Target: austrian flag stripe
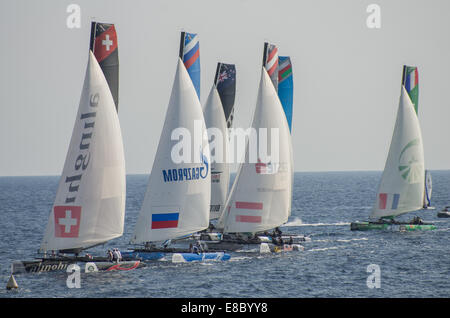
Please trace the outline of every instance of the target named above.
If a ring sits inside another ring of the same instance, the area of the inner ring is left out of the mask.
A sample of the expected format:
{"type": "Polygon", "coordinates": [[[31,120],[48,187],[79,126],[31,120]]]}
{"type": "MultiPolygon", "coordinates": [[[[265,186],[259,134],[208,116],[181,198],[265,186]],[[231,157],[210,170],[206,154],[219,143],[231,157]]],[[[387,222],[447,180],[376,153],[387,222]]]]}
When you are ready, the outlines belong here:
{"type": "Polygon", "coordinates": [[[243,223],[261,223],[262,219],[261,220],[261,216],[257,216],[243,215],[236,215],[236,222],[243,223]]]}
{"type": "Polygon", "coordinates": [[[263,208],[263,203],[255,202],[247,202],[237,201],[236,204],[236,208],[239,209],[243,209],[258,210],[262,210],[263,208]]]}
{"type": "MultiPolygon", "coordinates": [[[[248,202],[236,201],[235,204],[236,209],[246,210],[257,211],[261,211],[263,208],[263,203],[261,202],[248,202]]],[[[263,218],[259,215],[246,215],[242,214],[242,215],[238,214],[237,216],[236,214],[236,222],[249,223],[261,223],[263,218]]]]}

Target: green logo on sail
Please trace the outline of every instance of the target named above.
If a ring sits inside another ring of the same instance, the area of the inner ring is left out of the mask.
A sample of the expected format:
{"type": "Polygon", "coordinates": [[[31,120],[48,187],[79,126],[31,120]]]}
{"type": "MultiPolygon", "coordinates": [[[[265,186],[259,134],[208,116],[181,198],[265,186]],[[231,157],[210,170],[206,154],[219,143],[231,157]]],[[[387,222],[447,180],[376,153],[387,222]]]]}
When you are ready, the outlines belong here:
{"type": "Polygon", "coordinates": [[[403,179],[407,182],[411,184],[415,183],[422,182],[423,178],[423,162],[417,156],[417,148],[420,143],[419,139],[414,139],[407,144],[402,150],[399,157],[399,171],[403,179]]]}

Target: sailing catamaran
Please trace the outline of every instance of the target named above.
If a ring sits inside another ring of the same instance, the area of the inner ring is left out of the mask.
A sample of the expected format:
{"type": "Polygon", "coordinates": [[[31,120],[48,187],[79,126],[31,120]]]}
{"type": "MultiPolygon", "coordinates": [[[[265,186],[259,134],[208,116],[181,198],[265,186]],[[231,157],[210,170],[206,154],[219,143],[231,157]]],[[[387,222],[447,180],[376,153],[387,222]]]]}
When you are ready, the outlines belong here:
{"type": "MultiPolygon", "coordinates": [[[[407,92],[414,106],[415,111],[418,116],[418,109],[419,87],[419,82],[418,67],[412,66],[404,65],[403,69],[402,78],[402,84],[407,92]]],[[[431,205],[432,181],[431,173],[427,170],[425,170],[424,187],[425,187],[423,205],[423,209],[435,209],[431,205]]]]}
{"type": "Polygon", "coordinates": [[[108,261],[106,257],[77,256],[81,251],[107,242],[123,235],[125,208],[125,167],[123,145],[119,121],[113,98],[103,73],[92,51],[90,51],[84,84],[76,120],[55,200],[41,245],[40,251],[44,256],[38,260],[13,262],[13,272],[41,272],[59,270],[65,270],[70,264],[79,263],[85,265],[85,271],[110,270],[129,270],[140,266],[140,261],[115,263],[108,261]],[[76,254],[69,257],[65,254],[76,254]]]}
{"type": "Polygon", "coordinates": [[[181,59],[179,60],[165,121],[150,176],[144,200],[135,229],[131,244],[145,244],[144,248],[134,250],[138,257],[160,252],[180,252],[173,256],[172,260],[179,259],[186,261],[213,258],[225,258],[228,254],[220,253],[201,254],[197,258],[194,253],[189,253],[188,248],[184,246],[178,247],[174,244],[169,245],[170,241],[187,236],[207,228],[209,224],[209,217],[211,190],[210,155],[205,123],[200,103],[189,75],[181,59]],[[201,142],[192,152],[193,158],[189,158],[185,161],[175,162],[173,156],[173,151],[180,143],[171,138],[173,131],[180,128],[190,132],[194,138],[200,138],[201,142]],[[196,125],[200,125],[198,135],[194,136],[196,125]],[[161,247],[156,246],[161,242],[161,247]]]}
{"type": "MultiPolygon", "coordinates": [[[[242,164],[239,170],[228,199],[229,201],[233,191],[241,191],[244,197],[251,192],[246,193],[245,186],[255,187],[261,192],[261,196],[266,196],[265,192],[277,192],[281,190],[292,191],[293,177],[293,159],[290,138],[290,126],[292,115],[293,86],[292,81],[292,69],[289,58],[282,57],[283,71],[281,79],[278,70],[278,48],[274,45],[265,42],[264,46],[263,65],[264,70],[263,74],[267,74],[268,81],[263,83],[264,75],[260,84],[260,94],[270,95],[271,99],[264,99],[264,103],[273,105],[266,111],[269,125],[274,127],[283,127],[286,122],[288,135],[287,140],[280,136],[280,142],[285,142],[289,150],[289,155],[285,154],[289,159],[289,163],[285,164],[257,162],[254,168],[258,175],[271,175],[275,178],[267,184],[268,178],[260,179],[256,177],[239,177],[241,169],[245,169],[242,164]],[[279,180],[285,179],[286,169],[290,171],[291,186],[283,190],[279,180]],[[279,81],[281,89],[277,92],[284,97],[285,104],[282,105],[276,91],[279,81]],[[277,105],[281,105],[282,120],[276,122],[276,116],[272,118],[274,111],[277,115],[281,114],[277,105]],[[237,183],[244,184],[240,190],[236,190],[237,183]],[[276,177],[280,165],[283,173],[276,177]]],[[[284,212],[289,218],[291,211],[291,202],[292,192],[286,200],[286,210],[275,211],[278,207],[266,205],[266,217],[260,216],[262,208],[261,203],[252,204],[245,201],[235,203],[235,208],[243,214],[242,210],[252,210],[259,215],[248,216],[232,215],[233,202],[226,204],[227,209],[223,210],[217,226],[221,233],[202,233],[199,238],[207,243],[210,249],[218,249],[222,248],[234,250],[248,244],[274,243],[273,236],[263,232],[277,227],[284,223],[284,212]],[[238,224],[249,224],[249,231],[226,225],[234,222],[238,224]],[[280,215],[279,219],[270,215],[280,215]],[[213,238],[210,234],[216,234],[213,238]]],[[[294,243],[309,240],[309,238],[297,235],[285,235],[280,237],[287,242],[292,239],[294,243]]],[[[263,100],[258,99],[255,115],[261,106],[263,100]]],[[[252,128],[269,128],[264,126],[252,128]]],[[[302,246],[296,245],[299,250],[302,246]]],[[[254,124],[256,124],[256,120],[254,116],[254,124]]]]}
{"type": "MultiPolygon", "coordinates": [[[[257,131],[263,128],[267,129],[267,133],[271,136],[275,129],[278,133],[278,139],[273,141],[278,145],[279,160],[263,160],[259,157],[256,163],[250,161],[250,156],[249,140],[246,145],[245,161],[240,164],[235,180],[226,203],[226,207],[217,224],[217,228],[222,229],[224,234],[223,242],[228,244],[230,248],[235,249],[231,244],[235,243],[236,245],[261,242],[256,233],[263,232],[277,227],[286,222],[290,213],[292,193],[292,153],[291,138],[288,125],[282,107],[268,73],[263,66],[256,106],[251,127],[257,131]]],[[[261,148],[269,149],[272,142],[270,136],[266,145],[262,145],[261,140],[256,147],[257,153],[261,153],[261,148]]]]}
{"type": "Polygon", "coordinates": [[[377,194],[377,199],[373,208],[369,222],[351,222],[351,230],[390,229],[398,229],[402,231],[421,230],[431,230],[436,227],[432,224],[426,224],[416,216],[412,222],[395,222],[394,217],[406,213],[422,209],[425,190],[424,154],[421,131],[417,114],[417,69],[413,70],[415,89],[410,83],[408,72],[412,67],[404,66],[402,85],[399,106],[391,144],[377,194]]]}
{"type": "Polygon", "coordinates": [[[206,260],[226,260],[231,257],[223,252],[211,253],[195,253],[182,242],[177,245],[176,240],[185,238],[193,233],[206,229],[209,225],[209,219],[211,192],[211,179],[210,154],[205,121],[198,94],[189,75],[186,64],[191,64],[179,58],[174,82],[165,121],[150,176],[144,200],[131,242],[133,244],[145,244],[144,248],[137,248],[125,255],[129,257],[139,257],[150,258],[157,253],[176,252],[172,256],[172,262],[206,260]],[[190,137],[185,140],[186,135],[181,135],[182,141],[177,141],[172,138],[175,131],[187,133],[190,137]],[[175,158],[178,154],[184,158],[175,158]],[[191,136],[194,140],[192,148],[191,136]]]}

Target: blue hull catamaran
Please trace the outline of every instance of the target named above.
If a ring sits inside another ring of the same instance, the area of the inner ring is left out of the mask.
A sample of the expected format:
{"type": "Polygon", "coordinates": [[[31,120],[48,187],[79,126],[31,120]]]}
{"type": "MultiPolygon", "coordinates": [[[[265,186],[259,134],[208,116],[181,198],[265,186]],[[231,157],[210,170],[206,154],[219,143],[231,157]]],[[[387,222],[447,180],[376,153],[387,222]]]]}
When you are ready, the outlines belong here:
{"type": "MultiPolygon", "coordinates": [[[[139,260],[120,262],[112,262],[106,256],[94,257],[89,255],[79,256],[82,251],[122,236],[124,227],[125,205],[125,164],[122,138],[117,109],[110,87],[98,61],[108,59],[106,51],[99,52],[97,46],[91,44],[91,48],[96,48],[97,53],[89,51],[89,59],[79,106],[67,155],[54,202],[39,252],[43,256],[34,260],[14,262],[12,266],[12,273],[24,272],[35,273],[65,270],[72,264],[77,264],[87,272],[98,271],[129,270],[142,266],[139,260]]],[[[117,39],[113,25],[97,23],[93,23],[94,43],[100,43],[108,36],[111,50],[117,51],[117,39]],[[104,33],[97,32],[101,28],[109,30],[104,33]]],[[[118,83],[117,77],[113,82],[118,83]]]]}
{"type": "Polygon", "coordinates": [[[123,254],[130,258],[146,260],[157,259],[162,257],[169,258],[174,262],[182,262],[217,260],[228,260],[230,256],[224,253],[205,253],[196,246],[189,246],[189,242],[183,239],[194,233],[205,229],[209,226],[211,190],[211,175],[210,154],[203,111],[199,99],[200,87],[199,44],[197,35],[182,32],[182,40],[175,78],[163,128],[149,179],[148,186],[131,242],[133,244],[143,244],[144,246],[123,254]],[[181,141],[172,139],[173,132],[179,130],[181,141]],[[188,138],[180,132],[189,132],[188,138]],[[173,149],[184,150],[178,152],[173,149]]]}
{"type": "Polygon", "coordinates": [[[358,230],[387,229],[404,231],[427,230],[436,229],[433,224],[423,222],[420,218],[416,216],[411,222],[402,222],[394,220],[396,216],[423,209],[426,196],[423,142],[417,113],[418,107],[418,72],[416,67],[404,66],[399,106],[391,144],[386,162],[377,193],[377,198],[368,222],[351,222],[351,230],[358,230]]]}

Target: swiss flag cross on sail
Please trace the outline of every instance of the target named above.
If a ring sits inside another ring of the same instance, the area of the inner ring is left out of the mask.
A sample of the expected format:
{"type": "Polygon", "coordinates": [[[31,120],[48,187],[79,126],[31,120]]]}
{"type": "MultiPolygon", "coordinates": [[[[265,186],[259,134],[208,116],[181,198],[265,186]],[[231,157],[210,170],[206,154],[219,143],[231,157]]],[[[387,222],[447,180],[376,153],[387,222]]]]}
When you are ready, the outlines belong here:
{"type": "Polygon", "coordinates": [[[93,52],[99,63],[108,57],[117,47],[117,38],[116,31],[114,25],[113,25],[107,29],[107,30],[96,37],[94,47],[94,52],[93,52]]]}
{"type": "Polygon", "coordinates": [[[54,206],[55,230],[55,237],[69,237],[71,238],[79,236],[79,231],[81,215],[81,206],[54,206]]]}

